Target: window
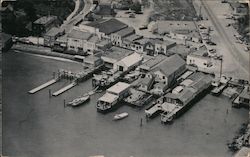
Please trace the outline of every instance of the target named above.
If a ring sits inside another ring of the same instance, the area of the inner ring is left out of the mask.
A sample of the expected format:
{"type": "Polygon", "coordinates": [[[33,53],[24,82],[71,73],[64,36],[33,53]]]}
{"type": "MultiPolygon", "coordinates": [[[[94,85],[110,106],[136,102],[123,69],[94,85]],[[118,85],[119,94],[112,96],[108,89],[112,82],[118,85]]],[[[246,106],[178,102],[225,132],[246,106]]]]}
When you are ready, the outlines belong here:
{"type": "Polygon", "coordinates": [[[165,79],[165,76],[162,76],[162,79],[165,79]]]}
{"type": "Polygon", "coordinates": [[[70,46],[70,48],[74,49],[75,47],[74,46],[70,46]]]}

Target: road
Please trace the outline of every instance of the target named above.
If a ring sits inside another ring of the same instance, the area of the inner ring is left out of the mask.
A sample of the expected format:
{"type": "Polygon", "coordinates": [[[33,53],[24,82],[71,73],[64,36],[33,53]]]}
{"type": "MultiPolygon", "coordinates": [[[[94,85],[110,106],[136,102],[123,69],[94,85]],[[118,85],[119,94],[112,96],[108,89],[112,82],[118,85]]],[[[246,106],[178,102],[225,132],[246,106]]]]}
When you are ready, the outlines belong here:
{"type": "Polygon", "coordinates": [[[215,7],[212,7],[211,3],[217,3],[215,2],[208,2],[205,0],[200,0],[203,6],[206,13],[207,13],[208,17],[211,21],[216,31],[218,32],[219,36],[218,36],[223,43],[227,50],[227,54],[225,55],[230,55],[234,58],[238,65],[234,65],[240,68],[245,74],[249,74],[249,54],[243,51],[245,50],[241,49],[240,49],[238,45],[236,45],[234,38],[232,33],[230,33],[226,32],[226,28],[225,25],[221,25],[224,23],[217,17],[221,16],[215,11],[215,7]]]}
{"type": "Polygon", "coordinates": [[[69,21],[71,18],[72,20],[72,18],[76,13],[78,10],[80,6],[80,0],[75,0],[75,8],[73,12],[67,17],[66,21],[69,21]]]}
{"type": "Polygon", "coordinates": [[[79,14],[75,16],[71,19],[67,21],[63,24],[62,23],[61,28],[65,29],[66,34],[67,33],[72,29],[75,24],[76,23],[80,21],[82,18],[83,20],[85,16],[90,12],[93,7],[94,7],[93,2],[92,0],[84,0],[84,8],[79,14]]]}

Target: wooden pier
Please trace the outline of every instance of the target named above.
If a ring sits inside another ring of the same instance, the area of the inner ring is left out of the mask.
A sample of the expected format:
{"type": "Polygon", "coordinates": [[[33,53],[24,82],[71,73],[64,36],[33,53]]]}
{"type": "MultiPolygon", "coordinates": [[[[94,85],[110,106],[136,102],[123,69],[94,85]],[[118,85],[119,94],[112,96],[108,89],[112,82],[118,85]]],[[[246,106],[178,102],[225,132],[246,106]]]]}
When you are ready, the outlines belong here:
{"type": "Polygon", "coordinates": [[[33,94],[51,85],[57,82],[59,79],[53,79],[49,81],[33,89],[28,92],[29,94],[33,94]]]}
{"type": "Polygon", "coordinates": [[[64,87],[57,91],[52,94],[53,96],[57,96],[70,89],[74,87],[77,83],[75,82],[72,83],[64,87]]]}

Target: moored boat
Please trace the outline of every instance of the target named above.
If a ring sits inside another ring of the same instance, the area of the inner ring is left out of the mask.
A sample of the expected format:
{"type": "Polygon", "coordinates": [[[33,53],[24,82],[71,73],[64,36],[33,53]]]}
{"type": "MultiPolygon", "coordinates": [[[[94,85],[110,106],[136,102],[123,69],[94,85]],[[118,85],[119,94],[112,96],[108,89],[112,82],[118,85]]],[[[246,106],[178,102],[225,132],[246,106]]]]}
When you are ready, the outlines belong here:
{"type": "Polygon", "coordinates": [[[128,117],[129,114],[126,112],[122,112],[124,113],[117,114],[114,116],[114,120],[120,120],[125,118],[128,117]]]}
{"type": "Polygon", "coordinates": [[[70,106],[75,107],[80,105],[83,104],[83,103],[88,101],[89,99],[90,101],[90,96],[88,95],[84,95],[84,96],[77,98],[67,104],[70,106]]]}

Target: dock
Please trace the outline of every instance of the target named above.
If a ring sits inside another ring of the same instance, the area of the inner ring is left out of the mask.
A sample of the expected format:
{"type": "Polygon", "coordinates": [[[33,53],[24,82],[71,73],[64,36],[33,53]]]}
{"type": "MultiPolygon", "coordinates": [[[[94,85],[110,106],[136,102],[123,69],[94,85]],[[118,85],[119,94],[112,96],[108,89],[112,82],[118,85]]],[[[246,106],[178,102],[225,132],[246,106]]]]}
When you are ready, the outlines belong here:
{"type": "Polygon", "coordinates": [[[57,96],[70,89],[74,87],[76,84],[75,82],[72,83],[64,87],[57,91],[52,94],[53,96],[57,96]]]}
{"type": "Polygon", "coordinates": [[[57,82],[59,80],[57,79],[53,79],[49,81],[33,89],[28,92],[29,94],[33,94],[51,85],[57,82]]]}

